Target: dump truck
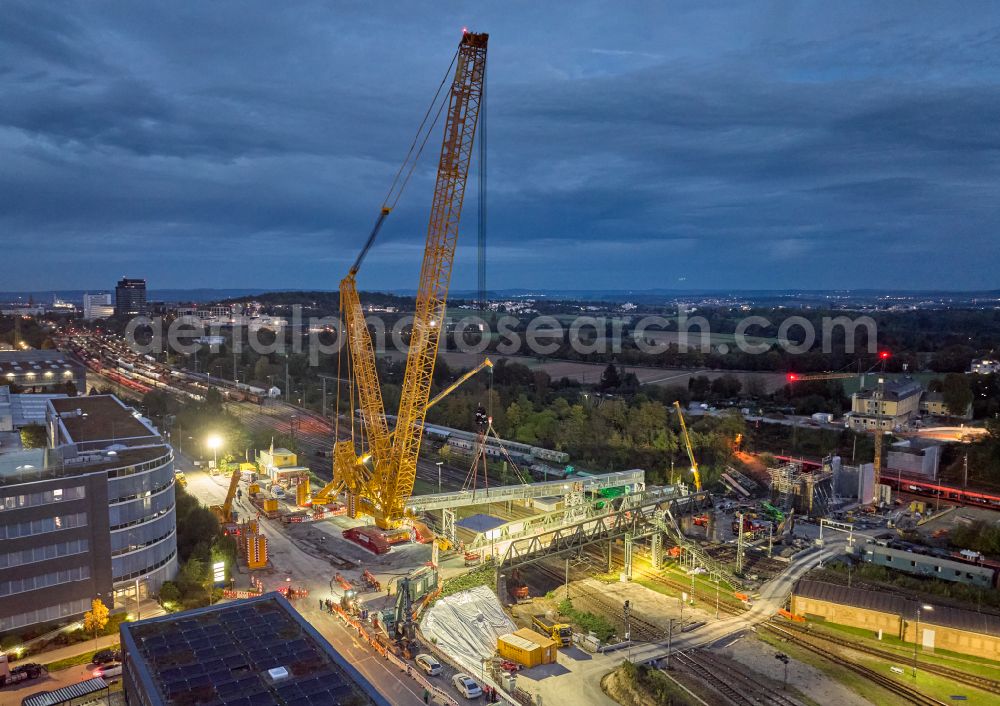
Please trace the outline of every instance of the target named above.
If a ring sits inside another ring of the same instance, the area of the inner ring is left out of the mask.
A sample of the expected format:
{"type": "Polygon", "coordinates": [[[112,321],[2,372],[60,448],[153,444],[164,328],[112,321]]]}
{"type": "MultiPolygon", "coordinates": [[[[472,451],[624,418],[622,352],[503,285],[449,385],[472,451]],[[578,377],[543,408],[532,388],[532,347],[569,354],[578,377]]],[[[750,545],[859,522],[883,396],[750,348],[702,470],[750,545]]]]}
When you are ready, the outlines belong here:
{"type": "Polygon", "coordinates": [[[572,645],[572,629],[570,624],[558,622],[548,619],[544,614],[532,616],[532,627],[549,637],[563,647],[572,645]]]}

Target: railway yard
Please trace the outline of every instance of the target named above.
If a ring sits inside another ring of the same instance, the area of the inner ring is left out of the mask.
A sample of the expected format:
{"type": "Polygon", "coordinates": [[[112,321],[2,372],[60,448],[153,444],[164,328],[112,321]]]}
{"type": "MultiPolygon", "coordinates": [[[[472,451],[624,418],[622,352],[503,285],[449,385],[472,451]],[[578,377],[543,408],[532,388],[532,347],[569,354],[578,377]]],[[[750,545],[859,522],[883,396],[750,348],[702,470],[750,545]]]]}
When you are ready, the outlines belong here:
{"type": "MultiPolygon", "coordinates": [[[[515,625],[531,627],[534,614],[552,615],[570,625],[577,638],[560,652],[558,663],[520,670],[509,680],[497,659],[482,659],[478,674],[515,701],[553,703],[569,688],[579,694],[575,703],[609,703],[600,682],[624,657],[657,666],[692,703],[785,704],[827,703],[818,693],[850,703],[866,703],[865,696],[844,685],[854,678],[872,686],[878,703],[945,703],[911,680],[906,646],[883,646],[779,616],[797,579],[856,544],[870,541],[884,529],[889,513],[876,514],[858,526],[836,521],[823,528],[811,517],[794,524],[780,510],[733,493],[711,498],[685,486],[652,488],[640,483],[623,488],[598,489],[599,474],[563,475],[565,494],[547,498],[516,490],[532,485],[493,487],[494,501],[470,503],[467,459],[438,464],[429,454],[417,460],[415,498],[434,503],[440,487],[443,509],[416,513],[438,541],[393,543],[388,553],[378,554],[345,538],[344,532],[367,522],[344,515],[313,521],[289,493],[280,498],[278,514],[267,519],[249,501],[249,482],[233,483],[178,452],[178,469],[185,473],[188,491],[207,505],[223,503],[231,486],[244,489],[232,503],[236,517],[256,518],[269,542],[267,567],[240,570],[235,596],[256,587],[294,590],[303,611],[329,614],[325,601],[344,611],[343,621],[366,615],[373,649],[397,650],[402,657],[416,650],[434,653],[445,666],[445,676],[476,669],[459,655],[447,655],[413,628],[413,644],[402,647],[394,628],[407,619],[400,607],[400,587],[433,565],[438,586],[492,585],[515,625]],[[780,655],[789,661],[790,686],[783,685],[783,661],[762,662],[759,653],[780,655]]],[[[334,429],[331,420],[273,397],[221,384],[227,410],[251,431],[294,437],[300,457],[318,483],[329,481],[334,429]]],[[[67,339],[68,349],[90,367],[94,383],[117,385],[119,394],[139,400],[147,383],[182,399],[203,396],[209,384],[149,362],[145,381],[134,374],[141,360],[108,340],[67,339]]],[[[936,679],[975,702],[1000,694],[1000,682],[983,673],[982,664],[950,655],[920,661],[920,680],[936,679]]],[[[437,598],[438,588],[414,594],[414,619],[437,598]]],[[[449,429],[435,428],[424,447],[432,450],[447,442],[449,429]]],[[[443,704],[455,695],[444,686],[431,692],[443,704]]]]}

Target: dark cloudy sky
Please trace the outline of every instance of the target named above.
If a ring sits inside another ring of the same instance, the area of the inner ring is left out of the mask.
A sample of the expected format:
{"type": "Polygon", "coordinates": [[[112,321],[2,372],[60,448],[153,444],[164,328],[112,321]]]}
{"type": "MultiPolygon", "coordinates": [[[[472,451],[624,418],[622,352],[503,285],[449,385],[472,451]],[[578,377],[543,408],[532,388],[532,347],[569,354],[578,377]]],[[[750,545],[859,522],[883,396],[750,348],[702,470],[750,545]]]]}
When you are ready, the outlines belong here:
{"type": "MultiPolygon", "coordinates": [[[[803,287],[998,288],[1000,204],[1000,4],[970,2],[711,2],[388,0],[377,2],[57,2],[0,0],[0,291],[106,287],[123,274],[146,277],[151,287],[336,287],[362,242],[464,27],[489,33],[489,285],[493,287],[608,288],[770,288],[803,287]]],[[[434,144],[361,274],[361,288],[414,288],[438,152],[434,144]]],[[[475,284],[475,198],[470,198],[454,286],[475,284]]]]}

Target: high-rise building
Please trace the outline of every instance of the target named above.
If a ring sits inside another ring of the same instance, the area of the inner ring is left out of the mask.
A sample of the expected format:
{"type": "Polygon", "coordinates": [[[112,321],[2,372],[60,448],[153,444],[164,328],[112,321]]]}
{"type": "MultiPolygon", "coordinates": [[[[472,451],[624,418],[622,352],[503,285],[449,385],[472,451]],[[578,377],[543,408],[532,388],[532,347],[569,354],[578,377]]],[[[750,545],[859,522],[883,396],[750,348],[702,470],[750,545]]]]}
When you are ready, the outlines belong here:
{"type": "Polygon", "coordinates": [[[116,284],[115,315],[121,317],[137,316],[146,314],[146,281],[142,279],[123,278],[116,284]]]}
{"type": "Polygon", "coordinates": [[[152,426],[112,395],[48,399],[45,415],[49,447],[0,453],[0,635],[78,619],[98,596],[111,608],[130,605],[140,598],[156,593],[164,580],[172,579],[177,571],[173,452],[152,426]]]}
{"type": "Polygon", "coordinates": [[[99,294],[84,294],[83,299],[83,318],[86,320],[92,320],[111,317],[115,312],[110,293],[101,293],[99,294]]]}

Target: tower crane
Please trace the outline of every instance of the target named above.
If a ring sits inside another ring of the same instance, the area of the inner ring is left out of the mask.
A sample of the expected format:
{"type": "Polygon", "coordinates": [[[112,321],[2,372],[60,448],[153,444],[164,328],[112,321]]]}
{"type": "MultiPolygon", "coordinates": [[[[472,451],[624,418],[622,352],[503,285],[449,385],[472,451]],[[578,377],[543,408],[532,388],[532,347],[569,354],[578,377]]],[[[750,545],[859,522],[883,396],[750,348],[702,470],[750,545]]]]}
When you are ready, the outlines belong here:
{"type": "Polygon", "coordinates": [[[335,442],[333,453],[333,482],[320,493],[345,492],[349,515],[370,514],[381,528],[397,527],[404,516],[404,505],[413,488],[424,420],[430,399],[430,387],[446,311],[447,298],[475,133],[483,95],[488,35],[464,32],[457,50],[454,75],[443,110],[444,132],[429,220],[396,427],[390,432],[378,379],[373,345],[356,288],[356,275],[391,207],[385,204],[362,251],[340,286],[340,302],[363,433],[363,452],[358,456],[354,439],[335,442]]]}
{"type": "Polygon", "coordinates": [[[674,403],[678,416],[687,453],[690,461],[692,474],[695,486],[696,492],[701,492],[702,488],[700,473],[694,453],[693,448],[679,401],[675,400],[674,403]]]}

